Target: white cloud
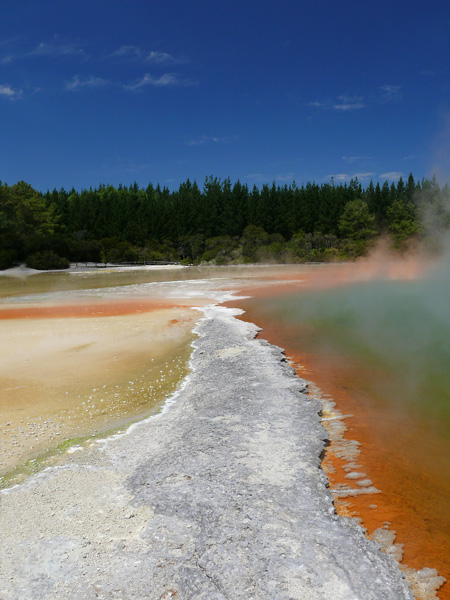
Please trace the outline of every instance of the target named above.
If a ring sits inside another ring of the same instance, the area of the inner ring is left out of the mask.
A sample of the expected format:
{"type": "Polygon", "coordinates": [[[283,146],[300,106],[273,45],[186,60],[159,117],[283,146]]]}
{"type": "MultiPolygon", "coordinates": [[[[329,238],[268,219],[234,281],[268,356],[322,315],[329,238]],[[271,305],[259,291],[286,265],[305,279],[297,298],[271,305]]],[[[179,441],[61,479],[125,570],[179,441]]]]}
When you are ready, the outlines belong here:
{"type": "Polygon", "coordinates": [[[344,173],[338,173],[336,174],[331,174],[326,176],[326,179],[333,179],[339,181],[343,181],[347,180],[351,178],[348,174],[344,173]]]}
{"type": "Polygon", "coordinates": [[[82,48],[78,48],[70,44],[64,44],[54,45],[41,42],[32,50],[25,55],[30,56],[47,56],[51,57],[68,56],[79,56],[85,58],[87,57],[86,52],[82,48]]]}
{"type": "Polygon", "coordinates": [[[364,109],[379,102],[392,102],[399,101],[402,96],[402,85],[397,85],[386,84],[381,86],[373,93],[367,94],[363,96],[359,96],[339,95],[335,100],[319,101],[311,101],[306,104],[311,107],[344,112],[364,109]]]}
{"type": "Polygon", "coordinates": [[[135,163],[131,162],[123,167],[122,168],[125,172],[136,173],[144,171],[147,171],[155,167],[154,166],[154,165],[150,163],[135,163]]]}
{"type": "Polygon", "coordinates": [[[105,79],[99,77],[91,76],[84,79],[79,79],[81,78],[77,75],[72,78],[72,81],[67,81],[65,85],[65,89],[69,91],[74,91],[84,87],[97,88],[106,86],[111,84],[111,82],[105,79]]]}
{"type": "Polygon", "coordinates": [[[16,99],[22,96],[22,90],[18,90],[14,89],[11,85],[7,84],[0,84],[0,96],[2,96],[11,99],[16,99]]]}
{"type": "Polygon", "coordinates": [[[228,139],[227,137],[223,137],[207,136],[203,135],[192,139],[187,142],[186,141],[186,145],[191,146],[196,146],[203,145],[207,143],[223,143],[229,140],[228,139]]]}
{"type": "Polygon", "coordinates": [[[397,172],[399,171],[395,172],[388,172],[380,174],[379,177],[381,179],[385,179],[394,180],[404,176],[405,175],[401,172],[397,172]]]}
{"type": "Polygon", "coordinates": [[[146,73],[141,80],[133,84],[123,85],[124,88],[131,91],[135,91],[149,85],[157,87],[161,87],[181,85],[184,84],[173,74],[167,73],[159,77],[155,77],[147,73],[146,73]]]}
{"type": "Polygon", "coordinates": [[[329,106],[329,104],[317,101],[310,101],[312,102],[308,102],[307,105],[310,106],[318,108],[328,108],[329,106]]]}
{"type": "Polygon", "coordinates": [[[371,160],[372,157],[368,156],[342,156],[341,159],[347,161],[351,163],[356,162],[362,160],[371,160]]]}
{"type": "Polygon", "coordinates": [[[182,62],[181,60],[176,58],[170,54],[166,52],[153,50],[149,52],[142,49],[134,45],[123,45],[106,57],[111,58],[117,57],[127,59],[144,60],[155,65],[164,65],[182,62]]]}
{"type": "Polygon", "coordinates": [[[142,57],[142,52],[137,46],[131,45],[122,45],[115,51],[108,56],[108,58],[117,57],[127,57],[138,58],[142,57]]]}
{"type": "Polygon", "coordinates": [[[260,182],[265,182],[269,180],[269,179],[265,174],[259,173],[251,173],[243,176],[245,177],[243,178],[253,180],[260,182]]]}
{"type": "Polygon", "coordinates": [[[279,181],[284,182],[292,182],[295,178],[295,174],[291,172],[287,172],[289,173],[282,173],[278,174],[276,179],[279,181]]]}
{"type": "Polygon", "coordinates": [[[368,179],[376,175],[376,173],[372,172],[358,172],[353,174],[341,173],[333,174],[326,177],[327,180],[332,178],[336,181],[349,181],[352,179],[357,179],[361,181],[368,179]]]}
{"type": "Polygon", "coordinates": [[[325,101],[327,102],[314,101],[307,103],[308,106],[330,110],[347,111],[360,109],[365,108],[366,105],[359,98],[352,100],[340,95],[336,101],[325,101]]]}
{"type": "Polygon", "coordinates": [[[204,137],[188,140],[190,141],[186,142],[186,145],[191,146],[197,146],[205,144],[208,140],[209,139],[205,136],[202,136],[204,137]]]}
{"type": "Polygon", "coordinates": [[[358,96],[339,95],[337,101],[332,104],[332,108],[335,110],[345,111],[356,110],[366,108],[362,97],[358,96]]]}
{"type": "Polygon", "coordinates": [[[352,178],[357,178],[358,180],[362,180],[370,178],[376,175],[376,173],[372,172],[361,172],[359,173],[354,173],[352,176],[352,178]]]}
{"type": "Polygon", "coordinates": [[[331,107],[335,110],[347,111],[351,110],[355,110],[365,108],[366,105],[360,102],[359,102],[354,103],[335,104],[331,107]]]}
{"type": "Polygon", "coordinates": [[[146,58],[147,61],[156,64],[164,64],[176,62],[175,58],[169,54],[165,52],[151,51],[146,58]]]}
{"type": "MultiPolygon", "coordinates": [[[[92,75],[83,79],[79,75],[75,75],[70,81],[66,81],[65,88],[68,91],[74,91],[83,88],[99,88],[109,86],[116,86],[128,91],[138,91],[147,86],[162,87],[185,85],[189,85],[189,82],[181,81],[173,74],[164,74],[159,77],[155,77],[147,73],[139,80],[132,84],[125,84],[121,82],[116,82],[92,75]]],[[[215,142],[219,138],[210,138],[215,142]]]]}
{"type": "Polygon", "coordinates": [[[365,97],[361,96],[355,96],[351,95],[341,94],[340,96],[339,94],[336,104],[356,104],[363,103],[365,97]]]}
{"type": "Polygon", "coordinates": [[[401,93],[402,85],[384,85],[380,87],[382,100],[387,101],[398,101],[401,97],[401,93]]]}
{"type": "MultiPolygon", "coordinates": [[[[51,58],[66,57],[77,57],[85,60],[89,57],[84,49],[70,42],[52,43],[41,42],[35,46],[26,48],[20,45],[20,49],[17,48],[19,40],[16,39],[4,42],[0,42],[0,47],[4,47],[8,50],[0,58],[0,64],[9,64],[15,61],[31,58],[47,57],[51,58]]],[[[59,37],[54,36],[55,40],[59,37]]]]}

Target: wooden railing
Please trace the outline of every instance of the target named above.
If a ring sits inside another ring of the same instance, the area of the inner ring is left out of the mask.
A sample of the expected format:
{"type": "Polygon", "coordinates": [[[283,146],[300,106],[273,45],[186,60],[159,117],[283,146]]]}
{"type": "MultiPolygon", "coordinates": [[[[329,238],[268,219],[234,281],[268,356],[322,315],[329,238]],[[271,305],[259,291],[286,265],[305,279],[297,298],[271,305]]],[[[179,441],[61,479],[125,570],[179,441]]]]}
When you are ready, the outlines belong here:
{"type": "Polygon", "coordinates": [[[126,266],[145,266],[160,265],[164,266],[169,265],[180,265],[180,262],[164,261],[157,261],[143,260],[141,261],[112,262],[105,263],[101,262],[90,262],[78,261],[75,265],[85,264],[86,266],[91,265],[97,268],[117,267],[126,266]]]}

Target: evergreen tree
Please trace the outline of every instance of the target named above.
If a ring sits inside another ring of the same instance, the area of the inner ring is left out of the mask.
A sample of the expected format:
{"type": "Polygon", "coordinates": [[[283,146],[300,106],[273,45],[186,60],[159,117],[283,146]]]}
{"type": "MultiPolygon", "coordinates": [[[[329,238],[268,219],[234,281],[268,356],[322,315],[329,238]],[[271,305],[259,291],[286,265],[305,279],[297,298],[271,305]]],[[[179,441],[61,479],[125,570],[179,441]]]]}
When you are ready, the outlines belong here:
{"type": "Polygon", "coordinates": [[[405,199],[399,199],[394,201],[387,211],[388,224],[389,232],[392,234],[395,247],[400,248],[404,247],[407,241],[421,231],[421,227],[419,223],[414,205],[405,199]]]}
{"type": "Polygon", "coordinates": [[[376,231],[374,225],[375,220],[373,215],[370,214],[367,203],[360,199],[351,201],[347,204],[339,222],[339,231],[347,238],[358,241],[367,240],[376,235],[376,231]]]}

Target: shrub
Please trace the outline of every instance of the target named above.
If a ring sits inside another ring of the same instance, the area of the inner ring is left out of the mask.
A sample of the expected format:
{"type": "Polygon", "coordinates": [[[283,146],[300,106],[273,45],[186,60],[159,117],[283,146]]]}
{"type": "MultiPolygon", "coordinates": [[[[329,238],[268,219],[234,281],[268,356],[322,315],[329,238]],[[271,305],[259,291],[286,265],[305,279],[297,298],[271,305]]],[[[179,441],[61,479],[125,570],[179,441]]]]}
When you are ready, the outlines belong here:
{"type": "Polygon", "coordinates": [[[14,266],[15,263],[17,258],[17,255],[15,250],[10,249],[8,250],[1,250],[0,253],[0,270],[4,270],[14,266]]]}
{"type": "Polygon", "coordinates": [[[45,251],[41,252],[36,252],[30,255],[26,259],[26,267],[33,268],[39,270],[50,270],[65,269],[69,267],[70,265],[69,261],[66,258],[58,256],[55,252],[51,251],[45,251]]]}

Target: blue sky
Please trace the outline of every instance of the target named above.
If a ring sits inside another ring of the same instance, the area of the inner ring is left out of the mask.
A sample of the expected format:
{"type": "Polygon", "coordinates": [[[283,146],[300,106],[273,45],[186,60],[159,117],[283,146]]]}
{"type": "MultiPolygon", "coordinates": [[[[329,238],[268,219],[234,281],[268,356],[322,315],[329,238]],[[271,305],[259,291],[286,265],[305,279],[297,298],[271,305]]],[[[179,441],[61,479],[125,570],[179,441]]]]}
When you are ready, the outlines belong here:
{"type": "Polygon", "coordinates": [[[439,178],[448,180],[450,121],[450,5],[449,0],[305,1],[135,0],[17,0],[2,3],[0,51],[0,179],[10,184],[23,179],[42,191],[62,187],[79,189],[102,184],[159,183],[173,189],[188,177],[202,184],[207,175],[255,184],[327,181],[332,176],[339,182],[356,175],[364,183],[414,174],[418,179],[437,171],[439,178]]]}

